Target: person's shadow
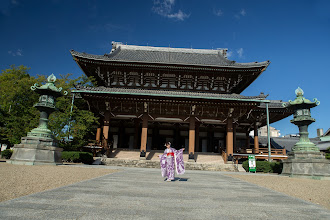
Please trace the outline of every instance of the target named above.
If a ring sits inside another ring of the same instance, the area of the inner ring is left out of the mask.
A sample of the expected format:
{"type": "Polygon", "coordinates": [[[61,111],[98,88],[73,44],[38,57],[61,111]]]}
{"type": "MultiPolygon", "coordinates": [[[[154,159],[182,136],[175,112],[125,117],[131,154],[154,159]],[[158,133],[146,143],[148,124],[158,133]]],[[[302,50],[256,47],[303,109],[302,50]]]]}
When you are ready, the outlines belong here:
{"type": "MultiPolygon", "coordinates": [[[[188,181],[189,178],[183,178],[175,177],[173,181],[172,179],[172,182],[179,181],[188,181]]],[[[165,181],[168,179],[163,180],[165,181]]]]}

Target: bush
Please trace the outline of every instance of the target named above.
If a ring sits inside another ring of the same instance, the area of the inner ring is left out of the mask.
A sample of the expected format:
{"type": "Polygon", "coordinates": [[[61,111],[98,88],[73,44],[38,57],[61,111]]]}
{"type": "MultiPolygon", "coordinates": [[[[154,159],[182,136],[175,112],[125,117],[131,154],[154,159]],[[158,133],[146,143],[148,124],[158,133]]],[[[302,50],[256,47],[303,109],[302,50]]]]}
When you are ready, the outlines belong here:
{"type": "Polygon", "coordinates": [[[5,150],[1,152],[1,157],[6,159],[10,159],[12,155],[13,151],[14,150],[8,149],[5,150]]]}
{"type": "Polygon", "coordinates": [[[65,162],[82,163],[88,164],[92,164],[94,160],[93,161],[93,156],[92,154],[87,152],[69,151],[63,151],[62,154],[62,161],[65,162]]]}
{"type": "MultiPolygon", "coordinates": [[[[256,172],[273,173],[279,173],[279,175],[282,171],[283,165],[281,162],[276,162],[260,161],[256,161],[256,172]]],[[[246,172],[249,172],[249,165],[248,160],[246,161],[244,161],[242,165],[246,172]]]]}
{"type": "Polygon", "coordinates": [[[325,159],[330,159],[330,153],[326,153],[325,157],[327,158],[325,159]]]}

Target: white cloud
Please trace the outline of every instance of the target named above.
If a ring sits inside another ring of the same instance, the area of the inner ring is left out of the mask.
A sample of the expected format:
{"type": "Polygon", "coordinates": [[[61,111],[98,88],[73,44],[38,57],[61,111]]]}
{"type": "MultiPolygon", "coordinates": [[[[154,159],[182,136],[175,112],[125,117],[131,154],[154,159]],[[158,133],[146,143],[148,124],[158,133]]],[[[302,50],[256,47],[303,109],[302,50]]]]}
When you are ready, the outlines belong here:
{"type": "Polygon", "coordinates": [[[180,10],[176,13],[170,14],[167,15],[168,18],[173,18],[183,21],[184,19],[189,17],[190,16],[186,14],[180,10]]]}
{"type": "Polygon", "coordinates": [[[185,19],[189,17],[190,15],[187,14],[180,10],[177,12],[173,12],[173,7],[175,3],[175,0],[155,0],[153,5],[152,10],[153,12],[164,17],[171,18],[183,21],[185,19]]]}
{"type": "Polygon", "coordinates": [[[239,19],[243,16],[246,16],[247,13],[246,13],[245,9],[241,9],[239,13],[238,13],[233,16],[237,19],[239,19]]]}
{"type": "Polygon", "coordinates": [[[245,16],[246,14],[246,13],[245,9],[241,9],[240,14],[240,15],[245,16]]]}
{"type": "Polygon", "coordinates": [[[243,48],[240,48],[236,50],[237,53],[240,59],[241,57],[242,59],[244,51],[243,48]]]}
{"type": "Polygon", "coordinates": [[[214,9],[213,11],[214,15],[218,16],[222,16],[223,14],[222,10],[220,9],[216,10],[218,9],[214,9]]]}
{"type": "Polygon", "coordinates": [[[16,51],[8,51],[8,55],[9,54],[13,56],[23,56],[22,51],[23,50],[19,49],[16,51]]]}

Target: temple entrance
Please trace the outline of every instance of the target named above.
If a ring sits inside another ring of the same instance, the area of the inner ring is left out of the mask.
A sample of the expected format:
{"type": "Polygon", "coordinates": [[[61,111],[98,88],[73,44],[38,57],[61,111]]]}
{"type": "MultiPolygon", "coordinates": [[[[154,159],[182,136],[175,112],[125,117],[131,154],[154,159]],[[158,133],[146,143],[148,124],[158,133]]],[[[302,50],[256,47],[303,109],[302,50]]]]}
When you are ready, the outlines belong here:
{"type": "MultiPolygon", "coordinates": [[[[189,123],[175,123],[148,121],[147,142],[146,149],[147,151],[156,150],[164,150],[165,148],[164,144],[167,142],[171,142],[173,147],[177,149],[185,148],[187,151],[189,146],[189,123]]],[[[115,150],[117,148],[132,150],[140,149],[141,138],[142,120],[140,119],[110,119],[109,140],[115,150]]],[[[226,148],[224,125],[201,125],[196,135],[195,142],[195,152],[203,152],[222,153],[226,148]]],[[[241,146],[241,141],[237,141],[237,145],[241,146]]]]}

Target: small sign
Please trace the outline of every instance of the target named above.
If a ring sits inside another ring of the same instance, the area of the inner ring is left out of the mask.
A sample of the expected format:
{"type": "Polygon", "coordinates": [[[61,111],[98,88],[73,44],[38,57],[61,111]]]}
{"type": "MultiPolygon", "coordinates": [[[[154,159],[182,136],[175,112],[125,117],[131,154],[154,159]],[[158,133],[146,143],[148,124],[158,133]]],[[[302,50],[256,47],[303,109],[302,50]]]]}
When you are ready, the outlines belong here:
{"type": "Polygon", "coordinates": [[[249,166],[249,172],[256,172],[256,162],[255,157],[254,155],[250,155],[248,156],[249,166]]]}

